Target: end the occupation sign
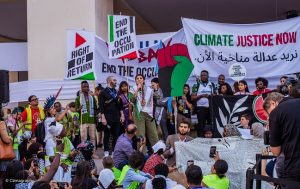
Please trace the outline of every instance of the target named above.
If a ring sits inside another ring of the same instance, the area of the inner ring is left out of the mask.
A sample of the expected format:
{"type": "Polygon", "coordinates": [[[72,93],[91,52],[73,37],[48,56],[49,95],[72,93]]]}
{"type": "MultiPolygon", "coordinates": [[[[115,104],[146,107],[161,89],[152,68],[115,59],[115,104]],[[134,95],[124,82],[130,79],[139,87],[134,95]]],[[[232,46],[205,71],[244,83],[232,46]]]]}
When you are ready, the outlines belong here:
{"type": "Polygon", "coordinates": [[[138,51],[136,43],[135,21],[135,17],[131,16],[112,15],[108,15],[108,28],[109,30],[108,35],[109,57],[110,58],[136,58],[138,54],[137,51],[138,51]]]}

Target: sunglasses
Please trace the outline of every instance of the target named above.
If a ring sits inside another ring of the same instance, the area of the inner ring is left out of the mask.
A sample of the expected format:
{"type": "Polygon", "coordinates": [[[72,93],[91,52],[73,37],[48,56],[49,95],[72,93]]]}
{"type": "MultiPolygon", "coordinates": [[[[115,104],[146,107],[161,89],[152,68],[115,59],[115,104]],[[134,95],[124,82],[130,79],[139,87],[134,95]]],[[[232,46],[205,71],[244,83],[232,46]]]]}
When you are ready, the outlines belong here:
{"type": "Polygon", "coordinates": [[[36,98],[35,99],[31,99],[31,103],[33,101],[38,101],[40,99],[36,98]]]}

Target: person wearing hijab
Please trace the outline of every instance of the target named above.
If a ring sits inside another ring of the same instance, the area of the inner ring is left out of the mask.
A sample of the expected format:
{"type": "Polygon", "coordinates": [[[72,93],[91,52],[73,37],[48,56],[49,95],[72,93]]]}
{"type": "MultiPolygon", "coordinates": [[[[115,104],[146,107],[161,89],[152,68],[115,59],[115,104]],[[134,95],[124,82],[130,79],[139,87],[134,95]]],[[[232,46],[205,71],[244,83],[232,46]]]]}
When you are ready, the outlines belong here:
{"type": "Polygon", "coordinates": [[[264,128],[262,124],[258,122],[256,122],[252,124],[252,130],[251,128],[254,137],[259,138],[263,138],[264,132],[264,128]]]}
{"type": "Polygon", "coordinates": [[[111,169],[104,169],[100,172],[99,176],[98,181],[99,179],[99,188],[104,189],[114,189],[116,185],[116,183],[115,179],[114,174],[111,169]]]}

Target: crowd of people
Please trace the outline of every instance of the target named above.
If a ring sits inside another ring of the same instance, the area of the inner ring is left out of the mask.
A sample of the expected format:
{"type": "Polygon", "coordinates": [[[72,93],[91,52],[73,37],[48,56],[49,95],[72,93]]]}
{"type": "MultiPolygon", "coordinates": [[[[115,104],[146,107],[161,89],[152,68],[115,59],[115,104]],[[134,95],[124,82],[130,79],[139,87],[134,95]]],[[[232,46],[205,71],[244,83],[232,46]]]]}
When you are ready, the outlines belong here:
{"type": "Polygon", "coordinates": [[[198,123],[194,126],[198,137],[211,138],[215,137],[215,130],[211,124],[210,95],[261,95],[269,92],[264,103],[264,109],[270,117],[268,124],[264,125],[257,123],[250,124],[251,118],[248,114],[240,115],[241,128],[236,128],[232,125],[225,126],[223,136],[233,136],[238,135],[246,131],[259,138],[263,138],[264,132],[270,125],[271,138],[270,143],[273,154],[277,156],[276,168],[278,177],[294,180],[300,179],[300,151],[296,141],[300,139],[299,119],[295,110],[299,103],[300,86],[295,79],[282,76],[277,89],[269,90],[267,79],[260,77],[255,80],[256,90],[251,93],[245,80],[234,83],[233,88],[225,81],[225,75],[219,75],[217,85],[209,81],[209,73],[203,69],[200,75],[200,79],[191,87],[185,83],[183,90],[183,95],[179,97],[164,97],[158,78],[152,78],[150,86],[146,86],[144,75],[135,75],[136,85],[130,87],[126,81],[121,81],[117,90],[117,81],[115,77],[111,76],[107,78],[107,88],[99,84],[92,93],[88,81],[81,81],[81,90],[77,93],[75,101],[68,103],[64,109],[56,96],[50,96],[42,108],[36,95],[31,95],[28,99],[29,107],[17,107],[4,118],[1,112],[0,131],[1,145],[10,145],[14,153],[13,157],[7,158],[0,156],[0,188],[40,188],[81,188],[85,189],[100,188],[127,188],[134,189],[142,187],[147,189],[200,188],[229,189],[230,182],[226,175],[228,168],[227,162],[220,158],[218,151],[214,155],[215,162],[212,166],[211,174],[203,176],[201,168],[193,163],[186,169],[184,182],[174,179],[168,178],[169,173],[177,172],[175,142],[188,142],[194,139],[190,134],[192,124],[191,115],[197,114],[198,123]],[[102,160],[103,170],[97,170],[95,160],[100,158],[96,153],[96,148],[103,148],[104,156],[102,160]],[[177,112],[175,119],[173,112],[177,112]],[[292,117],[288,119],[281,116],[292,117]],[[286,127],[287,120],[289,127],[286,127]]]}

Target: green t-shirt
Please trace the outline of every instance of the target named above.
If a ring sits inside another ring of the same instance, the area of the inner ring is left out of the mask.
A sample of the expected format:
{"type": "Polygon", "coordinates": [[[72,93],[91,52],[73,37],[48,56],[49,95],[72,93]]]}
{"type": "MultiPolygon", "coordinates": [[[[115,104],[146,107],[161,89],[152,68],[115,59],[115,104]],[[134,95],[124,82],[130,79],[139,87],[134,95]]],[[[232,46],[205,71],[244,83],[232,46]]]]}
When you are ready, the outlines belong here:
{"type": "MultiPolygon", "coordinates": [[[[94,116],[90,116],[90,112],[89,101],[86,101],[87,111],[87,113],[83,114],[82,117],[82,124],[95,124],[95,114],[94,116]]],[[[78,96],[75,101],[75,105],[76,109],[79,109],[80,105],[81,107],[80,100],[80,96],[78,96]]],[[[92,99],[93,97],[94,109],[96,110],[97,107],[95,98],[93,96],[92,99]]],[[[80,114],[81,114],[81,112],[77,112],[80,114]]]]}
{"type": "Polygon", "coordinates": [[[216,174],[212,174],[204,176],[202,181],[207,187],[217,189],[228,189],[229,187],[229,181],[227,177],[226,176],[220,179],[216,174]]]}

